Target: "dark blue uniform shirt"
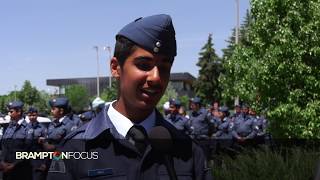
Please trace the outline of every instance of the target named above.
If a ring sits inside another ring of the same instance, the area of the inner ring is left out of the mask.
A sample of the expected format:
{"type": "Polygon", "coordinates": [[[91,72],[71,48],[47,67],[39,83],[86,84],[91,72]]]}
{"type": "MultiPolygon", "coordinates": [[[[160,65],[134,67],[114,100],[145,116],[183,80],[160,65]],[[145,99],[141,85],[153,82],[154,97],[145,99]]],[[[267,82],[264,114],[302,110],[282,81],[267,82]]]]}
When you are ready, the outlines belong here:
{"type": "Polygon", "coordinates": [[[256,135],[257,132],[255,128],[255,119],[248,115],[243,115],[236,118],[231,124],[233,138],[239,139],[241,137],[247,139],[253,139],[256,135]]]}
{"type": "Polygon", "coordinates": [[[213,135],[218,139],[232,139],[232,130],[230,126],[230,119],[226,117],[219,123],[219,124],[217,128],[218,129],[216,133],[213,135]]]}
{"type": "Polygon", "coordinates": [[[21,162],[15,158],[16,152],[28,151],[28,147],[29,147],[27,139],[27,123],[24,119],[21,124],[19,124],[15,121],[11,121],[8,126],[3,135],[1,145],[2,143],[2,160],[5,162],[16,163],[21,162]]]}
{"type": "Polygon", "coordinates": [[[200,110],[196,112],[194,111],[189,114],[189,119],[191,127],[193,131],[193,133],[192,134],[196,136],[202,136],[200,135],[208,136],[209,124],[207,117],[208,111],[203,108],[200,109],[200,110]]]}
{"type": "Polygon", "coordinates": [[[27,180],[31,179],[31,168],[30,163],[28,160],[20,159],[16,159],[16,152],[28,152],[29,150],[30,145],[28,140],[27,139],[27,123],[24,119],[21,124],[19,124],[15,121],[11,121],[8,126],[3,135],[1,143],[2,147],[2,151],[1,158],[3,162],[7,163],[11,163],[15,166],[10,170],[12,171],[4,172],[3,175],[3,179],[23,179],[27,180]]]}
{"type": "Polygon", "coordinates": [[[30,148],[29,148],[31,152],[39,152],[44,151],[42,144],[39,144],[38,140],[42,137],[42,138],[46,138],[47,134],[47,127],[46,129],[45,125],[41,124],[38,122],[29,122],[27,125],[26,129],[27,133],[27,138],[29,142],[30,140],[30,148]]]}
{"type": "Polygon", "coordinates": [[[165,155],[156,151],[149,144],[143,154],[139,153],[133,144],[132,144],[121,135],[117,131],[111,122],[107,113],[109,106],[107,106],[93,119],[88,123],[84,125],[69,135],[63,143],[62,151],[91,152],[98,152],[98,159],[94,160],[93,159],[81,160],[72,159],[63,161],[65,168],[55,169],[51,169],[48,174],[48,179],[119,179],[140,180],[169,179],[165,157],[169,158],[179,179],[189,180],[196,179],[212,179],[210,169],[206,167],[206,159],[201,149],[187,136],[179,131],[168,122],[157,112],[156,119],[156,126],[163,126],[170,132],[173,142],[173,146],[165,155]]]}
{"type": "Polygon", "coordinates": [[[58,120],[56,120],[52,121],[49,125],[48,128],[47,137],[50,143],[55,145],[60,143],[64,137],[68,134],[73,130],[74,124],[72,120],[70,120],[66,115],[60,123],[58,120]]]}
{"type": "Polygon", "coordinates": [[[189,133],[190,129],[189,125],[188,124],[188,119],[185,117],[179,114],[173,115],[174,114],[169,114],[171,115],[168,115],[166,119],[176,127],[177,129],[186,133],[189,133]]]}

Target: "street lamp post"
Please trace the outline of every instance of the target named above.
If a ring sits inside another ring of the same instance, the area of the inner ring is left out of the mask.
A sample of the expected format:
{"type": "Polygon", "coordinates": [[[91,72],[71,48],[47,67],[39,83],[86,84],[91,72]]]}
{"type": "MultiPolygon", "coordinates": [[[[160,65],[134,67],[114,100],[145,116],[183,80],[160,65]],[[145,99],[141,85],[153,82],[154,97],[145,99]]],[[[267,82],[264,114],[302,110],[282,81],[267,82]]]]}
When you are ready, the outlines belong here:
{"type": "MultiPolygon", "coordinates": [[[[237,45],[239,42],[239,0],[235,0],[236,2],[236,26],[235,37],[236,35],[235,40],[235,44],[237,45]]],[[[239,105],[239,97],[238,95],[235,99],[234,103],[235,105],[239,105]]]]}
{"type": "Polygon", "coordinates": [[[236,32],[235,44],[238,44],[239,42],[239,25],[240,27],[239,22],[239,0],[235,0],[236,2],[236,30],[235,34],[236,32]]]}
{"type": "MultiPolygon", "coordinates": [[[[104,46],[104,50],[108,51],[109,55],[107,63],[110,61],[111,61],[111,47],[109,46],[105,47],[104,46]]],[[[112,78],[111,80],[112,77],[111,70],[110,68],[109,82],[109,88],[113,87],[112,86],[112,78]]]]}
{"type": "Polygon", "coordinates": [[[17,99],[17,85],[14,85],[14,92],[15,102],[17,99]]]}
{"type": "Polygon", "coordinates": [[[97,66],[97,97],[101,96],[100,95],[100,91],[99,86],[100,88],[99,78],[100,74],[99,76],[99,54],[98,50],[99,50],[98,46],[97,46],[92,47],[96,50],[96,54],[97,66]]]}

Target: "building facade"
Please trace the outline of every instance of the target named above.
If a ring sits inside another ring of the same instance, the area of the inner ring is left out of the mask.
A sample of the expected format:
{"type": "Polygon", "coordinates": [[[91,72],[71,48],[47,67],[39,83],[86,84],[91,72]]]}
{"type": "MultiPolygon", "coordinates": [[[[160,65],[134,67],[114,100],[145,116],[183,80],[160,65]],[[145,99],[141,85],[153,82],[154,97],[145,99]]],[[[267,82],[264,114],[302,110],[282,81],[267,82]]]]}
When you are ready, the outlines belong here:
{"type": "MultiPolygon", "coordinates": [[[[87,78],[79,78],[57,79],[47,79],[45,83],[49,86],[53,86],[58,88],[58,94],[64,94],[65,89],[67,86],[74,85],[80,85],[85,87],[88,91],[90,96],[94,96],[97,95],[97,78],[95,77],[91,77],[87,78]]],[[[181,73],[171,73],[170,78],[170,82],[174,89],[175,89],[179,96],[188,95],[186,96],[192,97],[194,96],[193,85],[192,85],[196,78],[189,73],[185,72],[181,73]]],[[[100,92],[109,87],[109,83],[110,77],[100,77],[99,80],[99,88],[100,92]]]]}

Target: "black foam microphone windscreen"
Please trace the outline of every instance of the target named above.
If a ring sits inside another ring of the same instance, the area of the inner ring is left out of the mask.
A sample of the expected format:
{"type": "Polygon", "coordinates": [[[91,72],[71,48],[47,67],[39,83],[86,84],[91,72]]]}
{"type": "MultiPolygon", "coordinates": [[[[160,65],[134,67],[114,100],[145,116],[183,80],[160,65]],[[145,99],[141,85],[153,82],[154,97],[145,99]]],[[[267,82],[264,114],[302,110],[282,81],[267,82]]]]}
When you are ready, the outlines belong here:
{"type": "Polygon", "coordinates": [[[170,133],[165,127],[161,126],[157,126],[150,130],[149,135],[149,141],[154,150],[163,153],[168,153],[171,149],[173,145],[172,138],[170,133]]]}

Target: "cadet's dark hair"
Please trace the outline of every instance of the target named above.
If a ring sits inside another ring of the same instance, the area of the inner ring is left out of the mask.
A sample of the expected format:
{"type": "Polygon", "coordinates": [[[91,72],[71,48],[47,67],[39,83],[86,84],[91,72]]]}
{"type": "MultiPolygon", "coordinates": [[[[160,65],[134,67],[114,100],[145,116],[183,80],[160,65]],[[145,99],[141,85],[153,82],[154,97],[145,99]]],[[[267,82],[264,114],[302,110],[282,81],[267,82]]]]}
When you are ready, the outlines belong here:
{"type": "Polygon", "coordinates": [[[136,48],[136,44],[130,40],[123,36],[120,36],[120,35],[116,37],[116,41],[114,53],[114,58],[115,56],[118,60],[120,67],[122,68],[126,59],[133,53],[136,48]]]}

